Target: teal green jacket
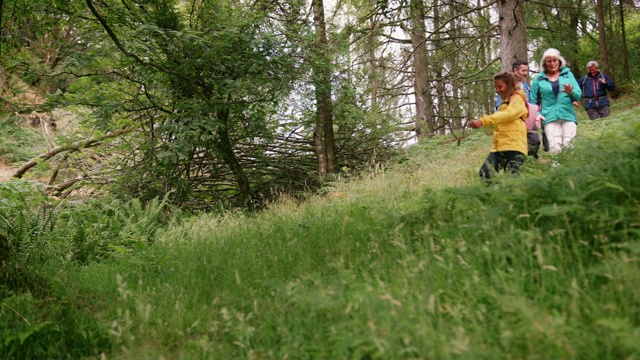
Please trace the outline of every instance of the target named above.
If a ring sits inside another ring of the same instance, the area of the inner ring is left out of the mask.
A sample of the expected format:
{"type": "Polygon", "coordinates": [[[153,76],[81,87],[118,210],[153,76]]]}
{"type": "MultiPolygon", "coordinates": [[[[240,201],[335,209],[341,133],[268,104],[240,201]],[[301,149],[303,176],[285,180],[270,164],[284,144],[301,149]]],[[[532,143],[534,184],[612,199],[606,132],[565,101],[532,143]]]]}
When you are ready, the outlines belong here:
{"type": "Polygon", "coordinates": [[[533,80],[530,93],[530,102],[534,104],[541,105],[539,112],[545,118],[542,122],[543,125],[554,121],[561,120],[576,122],[577,120],[573,105],[573,101],[580,101],[582,95],[582,91],[575,78],[568,67],[561,68],[558,80],[559,82],[559,92],[557,98],[553,92],[551,82],[544,72],[537,74],[533,80]],[[571,84],[574,88],[571,96],[567,95],[563,90],[565,84],[571,84]]]}

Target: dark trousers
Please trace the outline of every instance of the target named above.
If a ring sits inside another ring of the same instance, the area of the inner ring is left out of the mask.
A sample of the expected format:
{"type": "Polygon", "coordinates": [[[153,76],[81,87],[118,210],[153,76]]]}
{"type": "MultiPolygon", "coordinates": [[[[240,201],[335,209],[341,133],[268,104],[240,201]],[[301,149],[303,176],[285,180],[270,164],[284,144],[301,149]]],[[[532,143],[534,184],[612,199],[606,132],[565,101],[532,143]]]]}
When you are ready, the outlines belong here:
{"type": "Polygon", "coordinates": [[[539,153],[540,143],[541,145],[540,137],[537,131],[537,127],[534,127],[534,130],[528,132],[527,134],[528,152],[528,156],[531,156],[537,159],[539,158],[538,151],[539,153]]]}
{"type": "Polygon", "coordinates": [[[542,126],[541,131],[543,150],[546,152],[550,151],[549,150],[549,145],[544,128],[544,126],[542,126]]]}
{"type": "Polygon", "coordinates": [[[610,113],[609,106],[607,105],[603,105],[605,106],[602,106],[586,110],[588,114],[590,120],[594,120],[600,118],[608,117],[610,113]]]}
{"type": "Polygon", "coordinates": [[[488,180],[496,173],[502,170],[509,173],[518,173],[525,159],[525,155],[517,151],[504,151],[502,152],[491,152],[480,169],[479,174],[483,179],[488,180]]]}

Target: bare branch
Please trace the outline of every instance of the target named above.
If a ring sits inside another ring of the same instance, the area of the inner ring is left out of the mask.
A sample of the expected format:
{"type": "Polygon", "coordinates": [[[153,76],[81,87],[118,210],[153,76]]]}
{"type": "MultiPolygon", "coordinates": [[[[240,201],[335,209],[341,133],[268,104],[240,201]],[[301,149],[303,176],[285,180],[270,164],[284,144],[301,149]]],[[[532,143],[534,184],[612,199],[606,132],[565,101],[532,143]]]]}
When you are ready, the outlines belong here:
{"type": "Polygon", "coordinates": [[[36,157],[20,166],[12,176],[14,178],[21,178],[30,169],[34,167],[38,164],[64,152],[74,152],[86,148],[95,146],[107,139],[116,137],[132,131],[132,129],[125,128],[105,135],[95,139],[88,139],[81,141],[75,142],[71,144],[59,146],[50,150],[47,152],[36,157]]]}

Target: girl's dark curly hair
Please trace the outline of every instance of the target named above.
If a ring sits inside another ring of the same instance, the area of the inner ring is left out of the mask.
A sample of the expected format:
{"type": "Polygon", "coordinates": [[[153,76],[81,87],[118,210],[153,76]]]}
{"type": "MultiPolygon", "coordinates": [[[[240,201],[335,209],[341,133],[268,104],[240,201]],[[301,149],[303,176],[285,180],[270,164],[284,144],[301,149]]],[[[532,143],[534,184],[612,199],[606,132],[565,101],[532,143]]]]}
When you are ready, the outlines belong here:
{"type": "Polygon", "coordinates": [[[494,81],[498,80],[502,80],[507,86],[507,93],[509,94],[509,98],[519,87],[519,85],[516,76],[513,72],[509,71],[505,71],[507,72],[502,72],[494,75],[494,81]]]}

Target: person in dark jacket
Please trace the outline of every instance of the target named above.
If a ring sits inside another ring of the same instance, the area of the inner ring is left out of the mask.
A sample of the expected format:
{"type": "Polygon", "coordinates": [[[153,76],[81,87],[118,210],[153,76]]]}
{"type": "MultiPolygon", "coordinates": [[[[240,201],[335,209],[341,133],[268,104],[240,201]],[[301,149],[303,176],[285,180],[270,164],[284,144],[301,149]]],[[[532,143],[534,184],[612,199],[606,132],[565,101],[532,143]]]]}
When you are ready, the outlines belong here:
{"type": "Polygon", "coordinates": [[[596,61],[591,61],[587,64],[588,74],[581,78],[578,82],[583,92],[584,102],[584,107],[588,114],[589,119],[593,120],[609,116],[610,112],[609,107],[610,103],[607,95],[607,91],[615,91],[615,84],[608,76],[600,71],[596,61]]]}

